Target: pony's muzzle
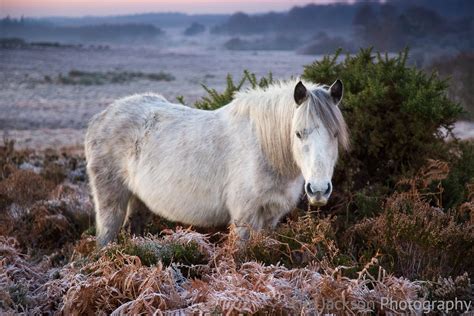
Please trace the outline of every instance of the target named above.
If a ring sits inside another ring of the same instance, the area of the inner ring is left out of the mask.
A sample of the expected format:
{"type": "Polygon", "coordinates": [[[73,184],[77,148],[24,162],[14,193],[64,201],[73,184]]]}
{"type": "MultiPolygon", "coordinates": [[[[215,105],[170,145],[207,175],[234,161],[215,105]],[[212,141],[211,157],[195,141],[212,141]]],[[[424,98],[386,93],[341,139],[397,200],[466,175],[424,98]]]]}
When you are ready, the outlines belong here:
{"type": "Polygon", "coordinates": [[[322,206],[326,205],[330,195],[331,195],[332,191],[332,186],[331,182],[327,182],[326,184],[322,186],[320,185],[316,185],[309,182],[307,182],[305,186],[305,190],[307,194],[309,203],[314,206],[322,206]]]}

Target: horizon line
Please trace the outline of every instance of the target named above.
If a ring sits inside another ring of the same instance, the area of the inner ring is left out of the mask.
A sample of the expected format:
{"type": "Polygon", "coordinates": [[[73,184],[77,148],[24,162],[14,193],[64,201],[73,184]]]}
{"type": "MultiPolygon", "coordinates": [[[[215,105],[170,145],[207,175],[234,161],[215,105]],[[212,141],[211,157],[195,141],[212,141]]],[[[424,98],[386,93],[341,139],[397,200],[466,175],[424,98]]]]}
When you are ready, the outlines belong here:
{"type": "MultiPolygon", "coordinates": [[[[256,15],[270,13],[281,13],[290,11],[293,7],[302,7],[310,5],[319,6],[346,5],[355,5],[359,0],[322,0],[322,2],[316,2],[309,0],[304,3],[297,3],[287,8],[254,10],[242,8],[242,9],[217,12],[192,12],[188,12],[179,9],[163,10],[139,10],[127,12],[106,13],[108,12],[93,14],[95,13],[88,13],[76,15],[71,13],[60,14],[50,13],[52,14],[32,13],[22,13],[6,12],[0,16],[2,19],[7,17],[16,18],[41,19],[61,18],[76,19],[109,17],[117,17],[137,15],[156,14],[179,14],[191,16],[207,15],[222,16],[235,14],[236,13],[242,13],[250,15],[256,15]]],[[[372,0],[374,3],[382,0],[372,0]]]]}

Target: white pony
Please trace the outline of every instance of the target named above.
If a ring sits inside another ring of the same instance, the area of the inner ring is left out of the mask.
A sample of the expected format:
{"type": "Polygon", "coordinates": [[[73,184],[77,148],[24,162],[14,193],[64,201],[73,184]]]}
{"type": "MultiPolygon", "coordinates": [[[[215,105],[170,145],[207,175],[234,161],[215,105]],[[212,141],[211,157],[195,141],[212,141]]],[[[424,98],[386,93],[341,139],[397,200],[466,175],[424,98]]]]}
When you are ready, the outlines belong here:
{"type": "Polygon", "coordinates": [[[237,93],[231,103],[215,111],[206,111],[171,103],[161,96],[154,94],[135,95],[117,101],[93,118],[86,133],[85,148],[87,168],[95,204],[98,243],[101,247],[115,238],[128,213],[132,212],[133,200],[139,199],[153,212],[170,220],[203,227],[235,223],[241,237],[247,238],[249,228],[256,229],[275,226],[281,218],[295,207],[304,188],[312,205],[325,205],[332,191],[331,179],[338,154],[338,143],[347,149],[349,142],[347,128],[338,106],[343,94],[343,83],[338,79],[331,87],[293,81],[274,84],[265,89],[256,89],[237,93]]]}

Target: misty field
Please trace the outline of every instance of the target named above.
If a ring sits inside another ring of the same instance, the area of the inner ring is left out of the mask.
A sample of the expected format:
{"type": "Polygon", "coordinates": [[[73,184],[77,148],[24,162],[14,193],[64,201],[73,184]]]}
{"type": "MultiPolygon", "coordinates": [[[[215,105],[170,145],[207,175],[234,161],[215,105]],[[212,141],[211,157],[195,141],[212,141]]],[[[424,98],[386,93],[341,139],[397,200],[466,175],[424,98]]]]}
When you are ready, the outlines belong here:
{"type": "Polygon", "coordinates": [[[276,78],[287,78],[298,75],[303,65],[312,61],[313,57],[297,55],[291,52],[233,52],[183,47],[164,49],[139,46],[101,49],[95,47],[81,48],[42,48],[2,50],[0,61],[0,112],[0,123],[3,130],[8,130],[10,137],[17,140],[17,146],[21,148],[40,148],[63,146],[82,145],[83,130],[92,115],[102,110],[115,99],[137,93],[154,92],[162,94],[171,101],[177,102],[176,97],[183,96],[186,103],[192,104],[204,93],[201,83],[220,89],[224,87],[226,74],[240,76],[244,65],[261,76],[272,72],[276,78]],[[79,79],[68,76],[77,72],[94,72],[105,77],[107,73],[115,74],[120,79],[119,74],[138,74],[133,78],[116,82],[93,76],[83,79],[83,84],[66,84],[79,79]],[[166,80],[156,80],[145,77],[161,73],[167,76],[166,80]]]}

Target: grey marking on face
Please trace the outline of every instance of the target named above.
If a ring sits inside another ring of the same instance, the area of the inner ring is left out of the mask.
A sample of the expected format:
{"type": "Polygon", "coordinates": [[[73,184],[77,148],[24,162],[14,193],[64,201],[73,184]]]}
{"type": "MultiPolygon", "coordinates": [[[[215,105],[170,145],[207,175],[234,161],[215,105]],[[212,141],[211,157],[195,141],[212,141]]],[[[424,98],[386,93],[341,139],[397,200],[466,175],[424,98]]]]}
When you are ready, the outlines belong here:
{"type": "Polygon", "coordinates": [[[301,130],[300,134],[301,133],[302,138],[304,138],[308,136],[316,129],[317,129],[317,125],[316,127],[310,128],[306,128],[302,130],[301,130]]]}

